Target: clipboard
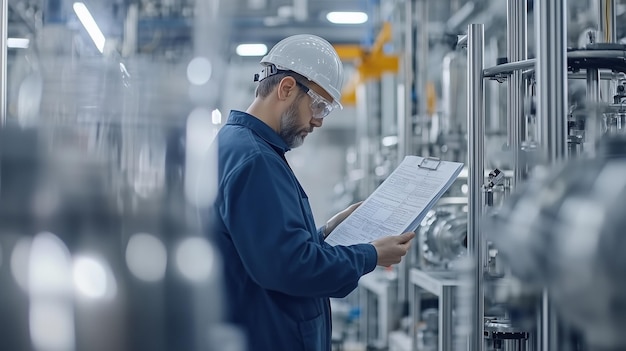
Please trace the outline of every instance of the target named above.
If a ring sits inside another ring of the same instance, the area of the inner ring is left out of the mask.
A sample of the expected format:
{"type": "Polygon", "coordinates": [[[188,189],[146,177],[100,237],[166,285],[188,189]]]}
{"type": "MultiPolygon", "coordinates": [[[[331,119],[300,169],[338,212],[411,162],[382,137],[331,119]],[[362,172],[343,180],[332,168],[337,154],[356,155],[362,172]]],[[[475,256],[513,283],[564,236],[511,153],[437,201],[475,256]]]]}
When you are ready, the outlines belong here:
{"type": "Polygon", "coordinates": [[[441,159],[434,157],[425,157],[418,165],[419,168],[436,171],[441,163],[441,159]]]}
{"type": "Polygon", "coordinates": [[[363,203],[332,231],[325,240],[331,246],[341,245],[346,246],[374,241],[384,236],[393,235],[409,231],[415,231],[428,212],[455,180],[463,168],[463,163],[446,161],[433,157],[424,157],[408,155],[380,185],[365,199],[363,203]]]}

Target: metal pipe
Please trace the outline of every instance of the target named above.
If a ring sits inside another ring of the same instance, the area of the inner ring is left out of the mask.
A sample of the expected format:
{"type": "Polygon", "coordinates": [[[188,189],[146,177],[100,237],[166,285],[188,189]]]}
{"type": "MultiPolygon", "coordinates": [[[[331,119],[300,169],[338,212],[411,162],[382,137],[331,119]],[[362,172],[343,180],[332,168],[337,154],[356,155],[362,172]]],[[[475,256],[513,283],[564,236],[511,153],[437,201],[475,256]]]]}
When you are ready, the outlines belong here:
{"type": "Polygon", "coordinates": [[[374,183],[372,174],[371,151],[371,125],[372,121],[369,107],[371,83],[362,83],[357,86],[356,91],[356,97],[357,127],[356,134],[358,149],[358,164],[363,173],[363,177],[359,189],[359,198],[364,199],[373,191],[374,183]]]}
{"type": "Polygon", "coordinates": [[[469,172],[468,183],[469,187],[468,230],[468,251],[474,262],[474,284],[472,294],[471,330],[469,337],[470,351],[483,351],[484,311],[483,261],[482,257],[483,243],[480,231],[483,205],[482,196],[482,188],[484,181],[484,147],[485,125],[485,95],[483,71],[484,67],[484,24],[469,24],[468,29],[468,129],[469,134],[468,141],[469,172]]]}
{"type": "Polygon", "coordinates": [[[406,0],[405,5],[404,49],[403,68],[404,85],[398,89],[399,97],[403,96],[402,110],[399,106],[398,121],[398,162],[401,162],[405,156],[412,152],[412,133],[413,127],[412,108],[413,104],[412,99],[412,88],[414,80],[413,69],[413,14],[413,1],[406,0]]]}
{"type": "MultiPolygon", "coordinates": [[[[421,302],[421,295],[420,288],[410,279],[409,289],[410,299],[409,297],[410,314],[414,320],[421,319],[421,313],[422,309],[421,302]]],[[[418,351],[418,328],[413,327],[409,329],[412,343],[411,351],[418,351]]]]}
{"type": "Polygon", "coordinates": [[[600,0],[599,3],[599,37],[598,41],[605,43],[613,43],[617,42],[616,21],[615,0],[600,0]]]}
{"type": "MultiPolygon", "coordinates": [[[[513,184],[517,184],[521,180],[523,175],[522,168],[520,164],[520,152],[524,119],[523,106],[524,90],[522,73],[519,69],[512,73],[507,82],[508,86],[507,92],[508,138],[508,143],[509,149],[513,154],[513,169],[514,171],[513,184]]],[[[527,0],[508,0],[507,5],[507,55],[509,63],[527,59],[527,0]]]]}
{"type": "MultiPolygon", "coordinates": [[[[484,69],[484,76],[487,78],[506,77],[516,70],[523,70],[526,74],[530,74],[535,71],[536,59],[529,59],[516,62],[506,63],[484,69]]],[[[599,50],[581,49],[579,50],[574,50],[567,53],[567,58],[574,60],[597,59],[623,59],[624,55],[624,50],[599,50]]],[[[578,73],[573,73],[574,77],[578,75],[578,73]]],[[[602,68],[612,68],[608,64],[607,67],[602,68]]]]}
{"type": "MultiPolygon", "coordinates": [[[[567,158],[567,54],[566,50],[567,44],[567,0],[561,1],[540,1],[535,3],[537,50],[537,62],[536,67],[538,108],[537,113],[540,129],[540,143],[544,157],[544,161],[548,164],[559,163],[567,158]]],[[[537,338],[540,344],[539,351],[548,351],[555,350],[558,338],[557,330],[554,326],[556,321],[547,292],[544,291],[541,307],[542,317],[537,329],[537,338]]]]}
{"type": "MultiPolygon", "coordinates": [[[[601,101],[600,98],[600,75],[598,69],[587,69],[586,76],[586,82],[587,86],[586,90],[588,107],[595,111],[596,111],[601,101]]],[[[584,145],[584,152],[590,156],[595,155],[595,144],[597,136],[597,122],[595,114],[591,115],[586,124],[586,135],[584,145]]]]}
{"type": "Polygon", "coordinates": [[[126,19],[124,25],[124,34],[122,50],[122,56],[127,57],[133,55],[137,52],[138,48],[138,37],[139,7],[140,6],[136,3],[129,5],[127,11],[126,19]]]}
{"type": "MultiPolygon", "coordinates": [[[[570,72],[568,75],[568,79],[586,79],[588,78],[586,72],[570,72]]],[[[599,78],[600,80],[609,81],[613,79],[613,73],[608,71],[603,71],[605,72],[599,72],[599,78]]]]}
{"type": "Polygon", "coordinates": [[[567,154],[566,134],[567,130],[567,67],[566,44],[566,1],[540,1],[536,9],[537,47],[537,62],[536,66],[537,80],[537,90],[538,108],[537,115],[541,129],[540,134],[540,140],[545,158],[544,162],[551,163],[558,162],[566,158],[567,154]]]}
{"type": "Polygon", "coordinates": [[[429,44],[429,19],[428,0],[416,0],[416,6],[414,9],[413,16],[419,15],[416,25],[416,32],[418,33],[417,48],[417,52],[414,52],[414,65],[417,70],[416,74],[415,87],[418,97],[418,114],[421,119],[426,118],[427,111],[426,94],[426,88],[428,80],[427,73],[429,69],[429,59],[430,55],[429,44]]]}
{"type": "Polygon", "coordinates": [[[308,0],[293,0],[294,19],[299,22],[303,22],[307,20],[309,16],[308,4],[308,0]]]}
{"type": "Polygon", "coordinates": [[[0,7],[1,5],[0,14],[0,56],[0,126],[4,126],[6,124],[7,114],[7,66],[8,62],[7,60],[8,38],[8,0],[1,0],[0,7]]]}
{"type": "Polygon", "coordinates": [[[558,329],[556,313],[550,300],[548,292],[544,291],[542,296],[541,305],[541,313],[539,317],[539,326],[541,329],[540,337],[538,337],[539,346],[538,351],[551,351],[559,349],[558,334],[558,329]]]}
{"type": "MultiPolygon", "coordinates": [[[[615,43],[617,40],[615,19],[616,21],[615,4],[614,0],[600,0],[597,2],[598,8],[598,33],[596,41],[600,43],[615,43]]],[[[597,111],[601,102],[601,83],[599,69],[587,69],[586,75],[587,91],[587,101],[589,106],[592,110],[597,111]]],[[[598,136],[599,122],[597,119],[599,113],[593,113],[590,120],[586,124],[586,139],[584,145],[585,153],[590,156],[595,155],[595,146],[598,136]]]]}
{"type": "MultiPolygon", "coordinates": [[[[486,96],[490,97],[486,106],[486,132],[493,133],[502,134],[503,131],[506,131],[506,105],[501,104],[502,99],[501,97],[503,93],[500,84],[485,84],[486,96]]],[[[500,42],[502,39],[495,37],[491,37],[488,43],[485,43],[485,62],[495,61],[499,56],[498,49],[501,45],[500,42]]],[[[483,71],[483,75],[486,69],[483,71]]]]}
{"type": "Polygon", "coordinates": [[[523,70],[532,69],[536,63],[536,59],[529,59],[525,60],[521,60],[516,62],[511,62],[484,69],[484,76],[488,78],[494,78],[499,75],[508,75],[516,70],[523,70]]]}
{"type": "Polygon", "coordinates": [[[451,286],[444,286],[442,290],[438,305],[439,309],[438,334],[438,350],[453,350],[454,344],[454,307],[454,294],[451,286]]]}

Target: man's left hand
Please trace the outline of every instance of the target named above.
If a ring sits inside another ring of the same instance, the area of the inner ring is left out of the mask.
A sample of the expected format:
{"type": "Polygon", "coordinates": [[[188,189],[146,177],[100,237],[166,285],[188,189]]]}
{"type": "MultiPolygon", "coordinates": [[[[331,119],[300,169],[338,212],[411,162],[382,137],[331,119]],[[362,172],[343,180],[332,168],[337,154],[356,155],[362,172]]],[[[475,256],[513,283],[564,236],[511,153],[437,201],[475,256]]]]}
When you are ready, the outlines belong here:
{"type": "Polygon", "coordinates": [[[361,201],[351,205],[342,211],[336,214],[327,221],[324,230],[324,239],[344,220],[357,208],[361,205],[363,201],[361,201]]]}

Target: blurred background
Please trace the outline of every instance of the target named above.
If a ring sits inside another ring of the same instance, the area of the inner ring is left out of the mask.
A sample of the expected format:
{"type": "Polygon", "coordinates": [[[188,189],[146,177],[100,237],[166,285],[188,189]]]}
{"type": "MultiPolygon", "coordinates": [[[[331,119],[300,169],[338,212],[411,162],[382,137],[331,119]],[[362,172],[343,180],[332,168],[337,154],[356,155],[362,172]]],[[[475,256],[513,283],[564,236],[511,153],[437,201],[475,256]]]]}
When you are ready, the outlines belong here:
{"type": "Polygon", "coordinates": [[[333,44],[345,64],[343,110],[334,112],[302,145],[286,155],[309,196],[317,225],[351,204],[364,199],[381,184],[407,154],[465,163],[464,171],[419,226],[411,252],[402,264],[367,274],[349,297],[333,300],[333,350],[471,350],[604,351],[625,349],[626,298],[623,225],[626,194],[626,140],[626,3],[622,0],[473,0],[0,0],[0,337],[0,350],[254,350],[239,329],[223,322],[220,256],[203,230],[203,212],[216,195],[215,157],[207,150],[231,109],[245,110],[253,99],[260,58],[276,43],[289,35],[307,33],[321,36],[333,44]]]}

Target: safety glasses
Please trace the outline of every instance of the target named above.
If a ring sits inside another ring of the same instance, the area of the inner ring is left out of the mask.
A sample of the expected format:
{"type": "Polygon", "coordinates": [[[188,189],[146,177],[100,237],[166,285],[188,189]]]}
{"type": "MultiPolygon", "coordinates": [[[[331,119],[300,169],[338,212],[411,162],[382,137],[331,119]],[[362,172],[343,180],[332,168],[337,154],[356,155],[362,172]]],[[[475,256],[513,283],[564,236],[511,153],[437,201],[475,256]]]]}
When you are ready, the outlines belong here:
{"type": "Polygon", "coordinates": [[[338,105],[334,101],[333,104],[320,95],[300,82],[296,81],[297,85],[305,92],[309,95],[311,99],[311,103],[310,107],[314,118],[321,119],[329,115],[338,105]]]}

